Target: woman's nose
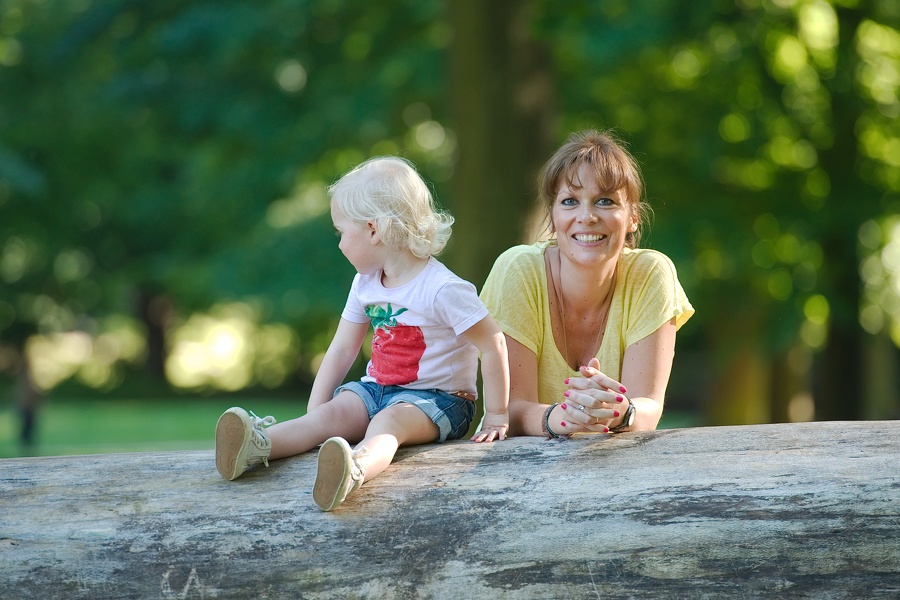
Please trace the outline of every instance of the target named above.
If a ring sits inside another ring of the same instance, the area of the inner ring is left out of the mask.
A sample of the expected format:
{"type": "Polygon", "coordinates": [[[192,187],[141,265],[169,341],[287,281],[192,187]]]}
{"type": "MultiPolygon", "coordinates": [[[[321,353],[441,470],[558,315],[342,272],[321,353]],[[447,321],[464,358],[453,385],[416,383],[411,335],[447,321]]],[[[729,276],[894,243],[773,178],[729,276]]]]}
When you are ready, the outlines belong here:
{"type": "Polygon", "coordinates": [[[591,206],[587,206],[580,212],[579,220],[584,223],[592,223],[597,222],[598,218],[591,206]]]}

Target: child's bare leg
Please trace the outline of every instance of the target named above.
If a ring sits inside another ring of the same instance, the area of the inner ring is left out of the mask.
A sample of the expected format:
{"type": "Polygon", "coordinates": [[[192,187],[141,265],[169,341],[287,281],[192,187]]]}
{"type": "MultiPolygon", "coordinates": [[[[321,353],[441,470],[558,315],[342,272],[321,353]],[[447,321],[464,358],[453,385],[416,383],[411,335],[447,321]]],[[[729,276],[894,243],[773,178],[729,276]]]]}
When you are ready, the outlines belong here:
{"type": "Polygon", "coordinates": [[[368,425],[364,439],[357,444],[356,449],[366,448],[368,452],[357,457],[357,462],[365,471],[365,482],[370,480],[385,470],[391,463],[399,446],[423,444],[437,440],[440,434],[438,426],[420,409],[414,405],[401,401],[377,413],[368,425]]]}
{"type": "Polygon", "coordinates": [[[343,391],[330,401],[298,418],[276,424],[267,428],[266,432],[272,444],[269,459],[273,460],[305,453],[334,435],[342,437],[353,443],[361,439],[365,436],[369,422],[368,412],[361,398],[354,393],[347,391],[343,391]]]}

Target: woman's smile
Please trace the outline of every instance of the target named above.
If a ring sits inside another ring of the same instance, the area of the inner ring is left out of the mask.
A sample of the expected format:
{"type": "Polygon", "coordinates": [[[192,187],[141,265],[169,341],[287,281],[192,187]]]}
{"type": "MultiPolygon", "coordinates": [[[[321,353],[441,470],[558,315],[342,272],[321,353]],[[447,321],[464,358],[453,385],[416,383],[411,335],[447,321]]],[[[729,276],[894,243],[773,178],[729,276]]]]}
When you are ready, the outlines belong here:
{"type": "Polygon", "coordinates": [[[578,242],[584,244],[594,244],[603,240],[606,239],[607,236],[600,234],[577,233],[572,236],[578,242]]]}

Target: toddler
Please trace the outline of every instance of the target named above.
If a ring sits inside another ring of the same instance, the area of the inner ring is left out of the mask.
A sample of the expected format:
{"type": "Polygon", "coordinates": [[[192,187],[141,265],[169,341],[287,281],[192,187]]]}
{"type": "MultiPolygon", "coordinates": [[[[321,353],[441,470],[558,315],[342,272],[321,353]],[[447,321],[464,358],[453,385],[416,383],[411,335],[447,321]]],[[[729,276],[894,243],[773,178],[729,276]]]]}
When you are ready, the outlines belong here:
{"type": "Polygon", "coordinates": [[[305,415],[276,425],[273,417],[260,418],[241,408],[231,408],[220,417],[216,429],[216,468],[224,479],[233,480],[253,465],[303,453],[321,445],[312,497],[322,510],[331,511],[362,485],[389,466],[399,446],[458,439],[467,433],[475,413],[477,363],[480,354],[486,413],[480,429],[471,439],[475,442],[504,440],[508,426],[509,371],[505,338],[480,300],[473,285],[455,275],[434,257],[448,241],[453,218],[436,209],[428,187],[409,162],[393,156],[369,159],[340,178],[329,190],[332,221],[340,239],[339,248],[357,271],[337,329],[316,376],[305,415]],[[359,353],[370,323],[373,329],[371,359],[362,380],[341,384],[359,353]]]}

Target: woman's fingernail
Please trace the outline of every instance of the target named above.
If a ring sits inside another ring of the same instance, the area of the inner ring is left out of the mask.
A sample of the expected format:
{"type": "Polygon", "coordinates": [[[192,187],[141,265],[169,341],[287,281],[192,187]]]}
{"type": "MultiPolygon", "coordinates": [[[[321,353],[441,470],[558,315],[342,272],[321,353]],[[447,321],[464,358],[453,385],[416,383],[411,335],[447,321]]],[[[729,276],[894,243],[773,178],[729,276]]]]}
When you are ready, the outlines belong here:
{"type": "Polygon", "coordinates": [[[567,410],[567,404],[563,403],[562,405],[561,403],[561,408],[565,410],[566,408],[567,410]]]}
{"type": "Polygon", "coordinates": [[[604,433],[609,433],[609,429],[608,427],[604,427],[604,433]]]}
{"type": "Polygon", "coordinates": [[[566,423],[565,422],[561,422],[561,426],[564,427],[566,426],[566,423]]]}
{"type": "Polygon", "coordinates": [[[624,398],[621,396],[616,396],[616,402],[620,402],[619,403],[623,402],[624,398]]]}
{"type": "Polygon", "coordinates": [[[622,393],[626,393],[627,391],[627,389],[623,386],[620,385],[620,392],[622,393]]]}
{"type": "Polygon", "coordinates": [[[567,397],[571,394],[570,393],[568,390],[564,392],[564,396],[567,397]]]}
{"type": "Polygon", "coordinates": [[[620,415],[619,411],[614,411],[614,417],[616,417],[620,416],[620,415]]]}
{"type": "Polygon", "coordinates": [[[569,378],[565,379],[564,383],[567,384],[569,384],[569,378]]]}

